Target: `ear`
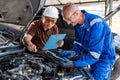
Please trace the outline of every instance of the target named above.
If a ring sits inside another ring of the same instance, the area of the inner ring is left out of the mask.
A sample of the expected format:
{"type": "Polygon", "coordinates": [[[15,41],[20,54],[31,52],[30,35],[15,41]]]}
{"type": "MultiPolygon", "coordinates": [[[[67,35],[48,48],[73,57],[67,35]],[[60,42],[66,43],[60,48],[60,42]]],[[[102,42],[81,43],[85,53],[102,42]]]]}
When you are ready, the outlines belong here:
{"type": "Polygon", "coordinates": [[[42,20],[43,25],[45,22],[45,16],[42,16],[41,18],[42,20]]]}
{"type": "Polygon", "coordinates": [[[45,18],[46,17],[42,15],[41,18],[45,18]]]}

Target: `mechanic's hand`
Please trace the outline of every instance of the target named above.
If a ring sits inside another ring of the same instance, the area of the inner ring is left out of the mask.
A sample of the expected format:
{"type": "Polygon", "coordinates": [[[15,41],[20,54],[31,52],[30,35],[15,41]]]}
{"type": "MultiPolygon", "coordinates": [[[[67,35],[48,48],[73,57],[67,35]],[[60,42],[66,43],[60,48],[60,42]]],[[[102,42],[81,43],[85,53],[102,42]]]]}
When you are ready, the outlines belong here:
{"type": "Polygon", "coordinates": [[[31,43],[31,44],[28,45],[27,48],[30,52],[37,52],[37,48],[36,45],[35,45],[31,43]]]}
{"type": "Polygon", "coordinates": [[[59,54],[60,57],[65,57],[69,59],[70,59],[75,56],[76,52],[75,54],[75,51],[64,51],[60,53],[59,54]]]}
{"type": "Polygon", "coordinates": [[[66,58],[62,58],[66,61],[60,61],[63,67],[68,68],[73,68],[74,66],[74,65],[73,61],[70,60],[66,58]]]}
{"type": "Polygon", "coordinates": [[[64,45],[64,41],[62,40],[57,42],[58,47],[62,47],[64,45]]]}

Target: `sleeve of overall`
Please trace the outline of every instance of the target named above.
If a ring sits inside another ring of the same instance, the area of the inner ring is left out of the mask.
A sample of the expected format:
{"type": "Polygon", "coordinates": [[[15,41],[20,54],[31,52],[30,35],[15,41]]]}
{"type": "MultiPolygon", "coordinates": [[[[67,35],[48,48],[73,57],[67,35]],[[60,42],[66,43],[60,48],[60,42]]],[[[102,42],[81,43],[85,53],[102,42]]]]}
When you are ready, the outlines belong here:
{"type": "Polygon", "coordinates": [[[86,49],[90,51],[86,51],[89,53],[87,55],[80,58],[79,60],[75,61],[74,62],[75,67],[86,66],[94,63],[98,61],[100,56],[102,52],[103,45],[104,41],[105,31],[104,25],[102,22],[99,22],[95,23],[92,27],[91,25],[90,31],[91,31],[89,44],[87,46],[88,49],[86,49]]]}
{"type": "Polygon", "coordinates": [[[81,45],[80,44],[76,44],[75,42],[79,42],[80,38],[78,37],[79,35],[78,36],[79,32],[78,34],[77,30],[75,30],[75,39],[73,45],[72,50],[76,52],[76,54],[80,54],[82,49],[81,45]]]}

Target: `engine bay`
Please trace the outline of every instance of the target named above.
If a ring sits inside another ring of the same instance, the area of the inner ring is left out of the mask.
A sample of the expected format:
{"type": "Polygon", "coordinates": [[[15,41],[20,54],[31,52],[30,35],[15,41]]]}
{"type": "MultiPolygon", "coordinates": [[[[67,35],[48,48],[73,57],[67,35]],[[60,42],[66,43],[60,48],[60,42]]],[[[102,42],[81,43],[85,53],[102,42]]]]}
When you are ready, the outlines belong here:
{"type": "MultiPolygon", "coordinates": [[[[61,60],[63,59],[57,56],[57,55],[59,52],[59,50],[57,50],[48,54],[39,53],[33,53],[29,52],[24,48],[26,47],[19,44],[21,43],[8,41],[7,42],[5,41],[5,43],[1,44],[0,49],[1,50],[0,53],[0,80],[88,80],[92,78],[88,70],[82,67],[80,68],[70,68],[72,69],[64,68],[62,65],[59,61],[58,59],[62,59],[61,60]]],[[[1,34],[1,39],[2,41],[3,37],[1,34]]],[[[5,39],[5,37],[3,38],[5,39]]]]}

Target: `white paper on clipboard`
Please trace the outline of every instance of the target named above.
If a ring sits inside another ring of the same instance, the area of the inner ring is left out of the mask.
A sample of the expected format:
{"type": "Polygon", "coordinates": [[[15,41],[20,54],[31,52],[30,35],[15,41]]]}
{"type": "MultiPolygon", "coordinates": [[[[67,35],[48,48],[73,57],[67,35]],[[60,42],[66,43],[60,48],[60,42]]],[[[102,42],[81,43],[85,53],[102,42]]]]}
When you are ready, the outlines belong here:
{"type": "Polygon", "coordinates": [[[44,46],[42,50],[47,50],[54,49],[58,48],[57,42],[64,39],[66,35],[67,34],[52,34],[44,46]]]}

